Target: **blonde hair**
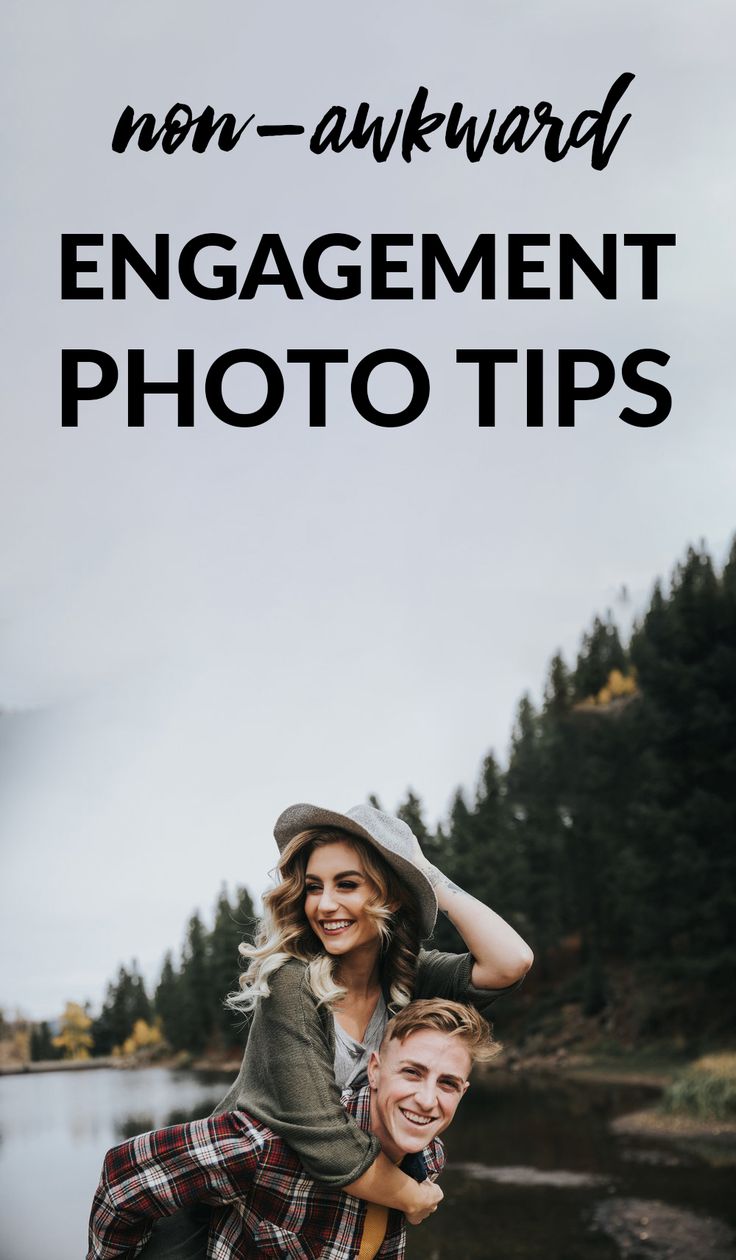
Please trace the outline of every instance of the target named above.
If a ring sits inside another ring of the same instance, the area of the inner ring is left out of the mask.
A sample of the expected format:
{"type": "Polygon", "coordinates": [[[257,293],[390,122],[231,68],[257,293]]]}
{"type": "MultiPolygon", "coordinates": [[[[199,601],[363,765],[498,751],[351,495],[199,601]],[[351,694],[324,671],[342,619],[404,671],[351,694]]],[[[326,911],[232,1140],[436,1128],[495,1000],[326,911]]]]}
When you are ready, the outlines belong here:
{"type": "Polygon", "coordinates": [[[435,1030],[457,1038],[462,1042],[470,1055],[471,1063],[489,1061],[501,1052],[502,1047],[494,1041],[491,1027],[474,1007],[439,998],[414,1000],[402,1009],[387,1025],[383,1040],[384,1045],[394,1039],[402,1042],[413,1033],[426,1029],[435,1030]]]}
{"type": "Polygon", "coordinates": [[[304,911],[306,869],[310,854],[317,847],[338,842],[347,843],[358,853],[375,894],[364,911],[374,920],[381,950],[383,980],[389,991],[389,1009],[396,1012],[412,1000],[420,940],[420,914],[414,895],[373,846],[360,838],[336,828],[308,828],[293,837],[284,850],[277,867],[279,882],[263,897],[263,912],[253,944],[241,943],[239,953],[250,962],[239,978],[240,990],[227,996],[226,1006],[245,1014],[270,994],[269,978],[291,958],[306,962],[308,984],[320,1004],[332,1005],[346,995],[346,989],[340,985],[338,974],[339,961],[325,952],[321,943],[310,927],[304,911]]]}

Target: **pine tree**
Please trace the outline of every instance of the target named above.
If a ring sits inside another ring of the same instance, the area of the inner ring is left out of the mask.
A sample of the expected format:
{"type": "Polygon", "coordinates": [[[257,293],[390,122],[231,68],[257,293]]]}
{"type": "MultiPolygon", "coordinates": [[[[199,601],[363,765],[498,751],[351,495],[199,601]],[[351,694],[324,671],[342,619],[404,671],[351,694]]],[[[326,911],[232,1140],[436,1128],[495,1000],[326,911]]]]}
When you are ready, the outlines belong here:
{"type": "Polygon", "coordinates": [[[507,776],[508,824],[512,843],[520,870],[525,872],[525,887],[522,891],[530,926],[530,943],[534,950],[539,972],[545,976],[548,972],[549,952],[559,939],[561,932],[561,900],[559,892],[562,874],[565,837],[555,794],[550,791],[550,769],[543,716],[537,714],[528,696],[523,696],[518,709],[507,776]]]}
{"type": "Polygon", "coordinates": [[[189,920],[182,960],[179,991],[181,998],[180,1019],[185,1048],[195,1054],[203,1050],[212,1032],[214,1023],[214,1003],[210,977],[210,961],[207,935],[199,915],[196,911],[189,920]]]}
{"type": "Polygon", "coordinates": [[[48,1061],[57,1059],[61,1057],[62,1051],[59,1047],[54,1046],[53,1040],[48,1022],[44,1021],[31,1027],[30,1054],[31,1061],[48,1061]]]}
{"type": "Polygon", "coordinates": [[[160,979],[155,992],[154,1005],[156,1013],[161,1020],[165,1038],[174,1050],[186,1049],[186,1032],[181,1015],[182,1003],[180,980],[175,970],[171,953],[167,951],[164,960],[160,979]]]}
{"type": "Polygon", "coordinates": [[[246,888],[236,889],[235,904],[231,906],[226,890],[223,885],[216,906],[214,924],[210,938],[209,952],[210,962],[210,988],[213,1005],[213,1026],[224,1045],[235,1045],[243,1043],[242,1022],[225,1005],[226,996],[237,988],[238,977],[243,969],[243,962],[238,953],[238,947],[243,939],[252,939],[255,920],[252,902],[246,888]]]}
{"type": "Polygon", "coordinates": [[[628,663],[626,653],[621,643],[617,628],[608,612],[605,620],[595,617],[591,631],[584,635],[574,674],[574,687],[577,698],[581,700],[594,695],[604,686],[611,672],[617,670],[625,671],[628,663]]]}

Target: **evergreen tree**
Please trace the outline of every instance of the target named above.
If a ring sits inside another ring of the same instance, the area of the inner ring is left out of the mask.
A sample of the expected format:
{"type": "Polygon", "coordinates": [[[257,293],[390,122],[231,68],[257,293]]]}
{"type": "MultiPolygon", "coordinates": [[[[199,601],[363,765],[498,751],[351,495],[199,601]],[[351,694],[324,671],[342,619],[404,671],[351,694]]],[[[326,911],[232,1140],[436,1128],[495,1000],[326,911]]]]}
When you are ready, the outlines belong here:
{"type": "Polygon", "coordinates": [[[189,920],[182,960],[179,990],[181,1000],[180,1019],[184,1046],[194,1054],[202,1052],[212,1032],[214,1023],[214,1003],[210,977],[209,942],[200,916],[196,911],[189,920]]]}
{"type": "Polygon", "coordinates": [[[595,617],[591,631],[584,635],[574,674],[574,687],[576,696],[581,700],[594,695],[605,685],[612,670],[626,671],[627,665],[627,658],[616,627],[609,612],[605,620],[595,617]]]}
{"type": "Polygon", "coordinates": [[[214,925],[210,938],[210,988],[213,1005],[213,1026],[224,1045],[236,1045],[242,1042],[241,1020],[225,1006],[225,996],[237,988],[238,977],[245,966],[237,951],[242,939],[252,939],[255,918],[251,898],[245,888],[236,889],[235,904],[231,906],[226,890],[223,885],[216,905],[214,925]]]}
{"type": "Polygon", "coordinates": [[[44,1021],[32,1027],[30,1041],[30,1057],[33,1062],[54,1060],[61,1057],[62,1050],[54,1045],[52,1036],[48,1022],[44,1021]]]}
{"type": "Polygon", "coordinates": [[[175,970],[171,953],[168,950],[165,956],[160,979],[155,992],[154,1005],[156,1013],[161,1019],[164,1035],[172,1049],[181,1050],[186,1048],[186,1034],[181,1015],[182,1005],[180,987],[180,979],[175,970]]]}
{"type": "Polygon", "coordinates": [[[521,889],[530,926],[530,943],[534,950],[539,972],[546,977],[549,970],[549,952],[561,935],[561,901],[559,893],[564,863],[563,849],[566,841],[555,794],[550,791],[551,776],[543,717],[537,714],[528,696],[524,696],[518,708],[507,775],[508,821],[512,845],[519,869],[525,871],[525,887],[521,889]]]}
{"type": "Polygon", "coordinates": [[[634,636],[631,650],[642,688],[641,731],[646,740],[646,775],[641,778],[631,808],[640,826],[642,900],[646,899],[652,911],[638,933],[639,953],[665,975],[707,981],[723,994],[736,957],[732,926],[736,878],[732,839],[736,829],[736,804],[733,773],[736,730],[733,681],[736,622],[733,597],[733,556],[725,568],[720,582],[705,551],[690,548],[684,562],[676,568],[669,597],[656,590],[649,611],[634,636]]]}
{"type": "Polygon", "coordinates": [[[142,977],[139,972],[137,963],[134,959],[129,971],[124,965],[119,968],[117,980],[108,984],[105,998],[100,1015],[93,1023],[92,1030],[94,1055],[109,1055],[116,1046],[121,1046],[130,1034],[137,1019],[150,1020],[151,1008],[142,977]]]}

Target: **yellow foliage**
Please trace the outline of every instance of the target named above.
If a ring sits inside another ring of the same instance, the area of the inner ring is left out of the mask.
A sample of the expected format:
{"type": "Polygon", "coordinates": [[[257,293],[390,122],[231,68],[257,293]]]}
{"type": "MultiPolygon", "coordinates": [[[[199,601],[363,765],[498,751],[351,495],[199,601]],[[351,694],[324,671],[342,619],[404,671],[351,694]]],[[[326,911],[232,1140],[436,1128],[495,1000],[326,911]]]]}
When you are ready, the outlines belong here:
{"type": "Polygon", "coordinates": [[[633,694],[637,689],[635,675],[624,675],[619,669],[615,669],[610,672],[606,689],[610,692],[610,697],[618,697],[633,694]]]}
{"type": "Polygon", "coordinates": [[[635,670],[625,676],[619,669],[615,669],[610,672],[606,683],[595,696],[589,696],[582,703],[584,707],[605,706],[617,699],[634,694],[638,691],[635,670]]]}
{"type": "Polygon", "coordinates": [[[699,1074],[704,1074],[726,1080],[736,1081],[736,1052],[723,1052],[706,1055],[690,1064],[690,1071],[699,1074]]]}
{"type": "Polygon", "coordinates": [[[113,1055],[133,1055],[139,1050],[153,1048],[161,1044],[163,1040],[162,1032],[158,1020],[153,1024],[148,1024],[144,1019],[137,1019],[131,1033],[121,1046],[115,1047],[113,1051],[113,1055]]]}
{"type": "Polygon", "coordinates": [[[79,1003],[68,1002],[61,1020],[61,1033],[52,1039],[55,1046],[63,1050],[65,1059],[86,1059],[90,1057],[90,1051],[94,1042],[89,1030],[93,1022],[79,1003]]]}

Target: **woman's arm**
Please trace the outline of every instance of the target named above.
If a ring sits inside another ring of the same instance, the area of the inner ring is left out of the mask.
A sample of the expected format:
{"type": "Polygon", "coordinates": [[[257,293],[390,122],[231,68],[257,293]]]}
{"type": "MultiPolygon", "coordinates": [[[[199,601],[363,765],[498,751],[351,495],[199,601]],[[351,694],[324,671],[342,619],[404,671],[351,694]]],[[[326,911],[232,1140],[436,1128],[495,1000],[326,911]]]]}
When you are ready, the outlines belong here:
{"type": "Polygon", "coordinates": [[[342,1189],[354,1196],[388,1208],[394,1208],[404,1213],[409,1224],[418,1225],[435,1210],[443,1197],[443,1193],[436,1184],[428,1180],[418,1183],[404,1173],[384,1155],[380,1154],[361,1177],[342,1189]]]}
{"type": "MultiPolygon", "coordinates": [[[[533,963],[532,950],[510,925],[486,905],[461,889],[428,860],[415,836],[409,831],[410,840],[403,839],[401,857],[415,866],[424,876],[433,889],[440,910],[448,917],[463,939],[472,957],[472,973],[466,979],[477,990],[502,990],[520,982],[533,963]]],[[[435,952],[431,974],[426,977],[430,986],[428,993],[415,992],[415,996],[428,996],[434,983],[440,982],[435,996],[453,996],[458,1001],[469,1000],[477,1005],[473,996],[469,999],[452,992],[452,987],[459,977],[448,977],[448,968],[441,964],[441,956],[435,952]],[[445,984],[448,978],[453,979],[450,991],[446,991],[445,984]]]]}
{"type": "Polygon", "coordinates": [[[471,895],[463,891],[435,867],[429,865],[428,876],[433,884],[439,907],[457,930],[473,956],[474,962],[471,975],[472,985],[479,989],[500,989],[508,987],[522,978],[533,964],[533,954],[530,948],[513,928],[495,912],[471,895]]]}

